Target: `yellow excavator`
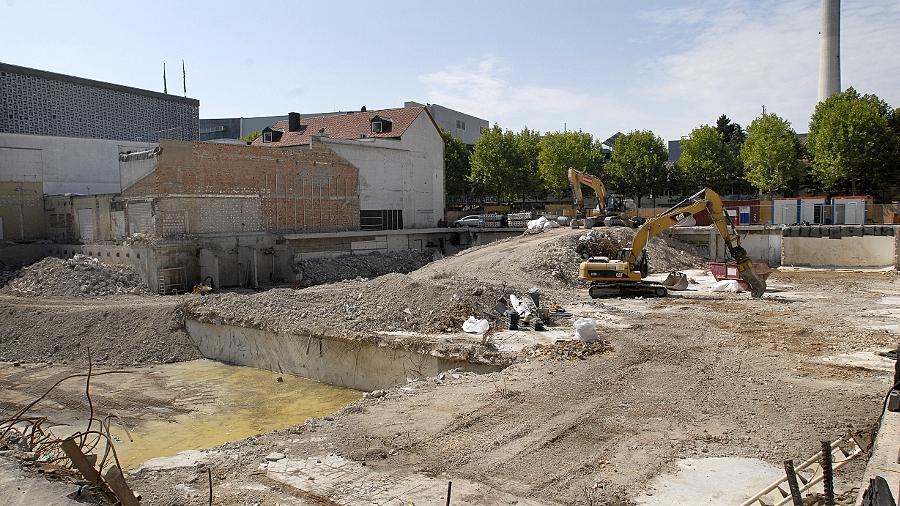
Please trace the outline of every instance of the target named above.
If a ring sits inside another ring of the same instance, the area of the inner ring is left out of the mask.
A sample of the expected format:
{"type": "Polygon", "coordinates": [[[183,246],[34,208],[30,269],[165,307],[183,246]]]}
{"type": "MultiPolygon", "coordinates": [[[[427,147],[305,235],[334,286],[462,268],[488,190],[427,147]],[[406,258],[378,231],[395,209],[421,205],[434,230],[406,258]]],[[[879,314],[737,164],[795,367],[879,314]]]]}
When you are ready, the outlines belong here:
{"type": "Polygon", "coordinates": [[[665,212],[647,221],[637,230],[631,247],[619,251],[617,260],[604,257],[592,257],[581,263],[579,269],[579,278],[592,282],[588,292],[592,298],[611,296],[649,296],[664,297],[669,292],[664,285],[643,280],[649,273],[649,256],[645,248],[650,238],[675,225],[684,219],[704,210],[708,210],[714,224],[725,242],[728,253],[737,262],[737,266],[742,278],[750,286],[753,297],[761,297],[766,289],[766,282],[754,272],[752,262],[744,248],[740,246],[740,238],[724,208],[721,198],[716,192],[707,188],[684,200],[665,212]]]}
{"type": "Polygon", "coordinates": [[[574,220],[585,220],[587,211],[584,207],[584,198],[581,186],[585,185],[593,189],[598,202],[596,219],[602,219],[605,226],[638,226],[641,221],[620,216],[626,209],[624,200],[619,197],[608,198],[606,187],[600,178],[574,169],[569,167],[567,175],[573,192],[574,200],[574,220]]]}

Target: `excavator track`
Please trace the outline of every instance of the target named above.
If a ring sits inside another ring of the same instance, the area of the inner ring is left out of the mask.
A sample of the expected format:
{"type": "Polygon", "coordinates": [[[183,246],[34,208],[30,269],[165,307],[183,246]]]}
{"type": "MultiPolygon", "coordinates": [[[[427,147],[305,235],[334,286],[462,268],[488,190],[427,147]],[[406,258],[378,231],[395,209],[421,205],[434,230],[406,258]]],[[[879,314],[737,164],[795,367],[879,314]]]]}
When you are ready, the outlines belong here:
{"type": "Polygon", "coordinates": [[[666,287],[661,284],[653,282],[642,282],[593,283],[589,289],[589,293],[592,298],[623,297],[664,297],[668,295],[668,291],[666,287]]]}

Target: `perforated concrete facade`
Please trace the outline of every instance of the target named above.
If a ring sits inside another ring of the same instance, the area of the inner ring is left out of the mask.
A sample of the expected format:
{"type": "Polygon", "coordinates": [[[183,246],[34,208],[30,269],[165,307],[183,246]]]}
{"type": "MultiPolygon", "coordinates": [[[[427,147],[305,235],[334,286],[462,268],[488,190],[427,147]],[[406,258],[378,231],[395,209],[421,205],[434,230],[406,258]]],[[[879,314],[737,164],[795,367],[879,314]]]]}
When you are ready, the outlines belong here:
{"type": "Polygon", "coordinates": [[[161,139],[194,140],[199,139],[199,101],[182,97],[0,63],[0,132],[27,134],[154,142],[161,139]]]}

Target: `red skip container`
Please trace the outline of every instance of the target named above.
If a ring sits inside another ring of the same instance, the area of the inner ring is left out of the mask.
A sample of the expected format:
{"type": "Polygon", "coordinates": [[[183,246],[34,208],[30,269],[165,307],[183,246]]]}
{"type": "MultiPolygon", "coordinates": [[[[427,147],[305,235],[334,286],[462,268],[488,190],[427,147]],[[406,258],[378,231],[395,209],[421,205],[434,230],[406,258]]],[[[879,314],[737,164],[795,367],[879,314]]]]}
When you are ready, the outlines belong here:
{"type": "MultiPolygon", "coordinates": [[[[712,274],[717,281],[728,280],[737,280],[740,286],[746,290],[751,289],[745,280],[741,277],[737,264],[733,262],[711,262],[708,264],[712,274]]],[[[763,268],[758,264],[753,264],[754,270],[761,279],[767,280],[771,272],[767,265],[763,268]]]]}

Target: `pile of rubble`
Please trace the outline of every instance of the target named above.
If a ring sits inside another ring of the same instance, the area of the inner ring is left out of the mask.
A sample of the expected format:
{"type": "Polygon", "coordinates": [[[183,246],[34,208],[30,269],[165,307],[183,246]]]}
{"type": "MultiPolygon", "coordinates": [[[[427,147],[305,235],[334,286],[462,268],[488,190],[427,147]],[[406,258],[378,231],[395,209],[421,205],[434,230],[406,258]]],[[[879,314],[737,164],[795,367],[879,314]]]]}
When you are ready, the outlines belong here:
{"type": "MultiPolygon", "coordinates": [[[[542,243],[521,260],[525,271],[546,273],[548,278],[556,280],[566,285],[576,285],[581,283],[578,277],[578,267],[583,258],[594,256],[604,256],[615,259],[618,251],[631,245],[636,230],[625,227],[610,227],[590,230],[580,234],[564,234],[553,240],[542,243]]],[[[697,255],[692,246],[675,239],[655,237],[649,240],[646,248],[649,255],[651,272],[664,272],[689,269],[706,268],[707,261],[697,255]]]]}
{"type": "Polygon", "coordinates": [[[19,270],[17,276],[7,282],[1,291],[22,296],[70,296],[78,297],[149,293],[142,279],[131,266],[106,264],[95,258],[79,254],[67,259],[48,257],[19,270]]]}
{"type": "Polygon", "coordinates": [[[587,342],[579,340],[566,340],[564,341],[559,341],[553,344],[538,344],[523,349],[520,353],[521,357],[527,359],[575,360],[578,359],[585,359],[590,356],[608,352],[612,350],[610,343],[602,340],[591,342],[587,342]]]}
{"type": "Polygon", "coordinates": [[[482,284],[472,280],[444,284],[429,280],[417,280],[403,274],[391,273],[366,281],[353,280],[307,288],[301,290],[277,289],[252,295],[218,294],[203,297],[187,296],[182,304],[187,316],[205,322],[238,325],[283,332],[362,338],[376,336],[379,332],[402,331],[430,334],[459,331],[463,322],[470,316],[489,319],[495,329],[498,316],[493,307],[504,291],[503,287],[482,284]]]}
{"type": "Polygon", "coordinates": [[[321,258],[305,260],[296,259],[292,266],[302,286],[310,286],[337,282],[350,279],[363,278],[373,278],[390,273],[409,273],[422,267],[432,259],[432,254],[408,250],[399,252],[385,253],[373,253],[365,255],[346,255],[330,258],[321,258]]]}

